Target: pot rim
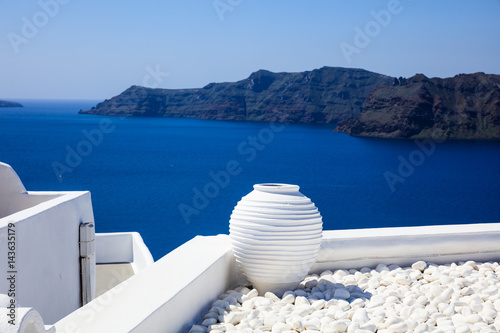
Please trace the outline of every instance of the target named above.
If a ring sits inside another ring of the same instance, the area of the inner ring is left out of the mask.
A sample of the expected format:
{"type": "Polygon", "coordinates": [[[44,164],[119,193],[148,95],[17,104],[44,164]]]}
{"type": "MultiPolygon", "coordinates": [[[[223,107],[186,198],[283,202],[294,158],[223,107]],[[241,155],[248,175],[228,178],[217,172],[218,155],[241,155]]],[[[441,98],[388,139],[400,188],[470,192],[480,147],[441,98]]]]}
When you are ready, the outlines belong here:
{"type": "Polygon", "coordinates": [[[253,185],[254,189],[259,191],[275,193],[292,192],[298,192],[300,188],[298,185],[279,183],[262,183],[253,185]]]}

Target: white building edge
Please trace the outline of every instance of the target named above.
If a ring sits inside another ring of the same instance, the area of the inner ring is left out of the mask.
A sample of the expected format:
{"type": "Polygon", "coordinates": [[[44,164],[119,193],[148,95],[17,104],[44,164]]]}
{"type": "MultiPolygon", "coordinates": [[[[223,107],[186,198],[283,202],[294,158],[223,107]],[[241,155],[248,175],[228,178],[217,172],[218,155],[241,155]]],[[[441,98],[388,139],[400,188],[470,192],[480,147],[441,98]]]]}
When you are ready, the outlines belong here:
{"type": "MultiPolygon", "coordinates": [[[[4,255],[0,256],[0,265],[4,270],[6,278],[0,279],[0,306],[6,308],[0,315],[0,332],[90,332],[94,333],[123,332],[187,332],[193,323],[197,322],[215,299],[226,290],[247,283],[236,264],[228,235],[196,237],[155,262],[138,233],[93,234],[94,220],[89,192],[27,192],[11,166],[0,163],[0,246],[4,255]],[[10,297],[6,296],[12,286],[7,278],[15,276],[16,325],[8,325],[10,297]],[[7,250],[13,244],[16,251],[7,250]],[[16,252],[10,257],[7,252],[16,252]]],[[[318,273],[327,269],[374,267],[380,263],[407,266],[416,261],[423,260],[441,264],[467,260],[484,261],[500,261],[500,223],[460,225],[325,231],[319,256],[310,273],[318,273]]]]}

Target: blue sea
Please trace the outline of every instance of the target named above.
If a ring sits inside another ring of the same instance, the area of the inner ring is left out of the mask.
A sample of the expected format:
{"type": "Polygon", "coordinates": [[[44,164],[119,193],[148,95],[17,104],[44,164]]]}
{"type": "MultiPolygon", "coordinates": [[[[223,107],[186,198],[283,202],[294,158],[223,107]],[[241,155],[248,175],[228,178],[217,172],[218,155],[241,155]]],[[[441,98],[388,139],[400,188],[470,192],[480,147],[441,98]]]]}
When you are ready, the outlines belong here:
{"type": "Polygon", "coordinates": [[[17,172],[29,191],[46,191],[87,190],[91,191],[97,232],[137,231],[141,234],[156,260],[197,235],[213,235],[228,232],[230,213],[241,197],[252,191],[253,184],[271,182],[297,184],[320,210],[326,230],[362,228],[500,222],[500,141],[448,141],[444,142],[358,138],[334,132],[331,127],[323,126],[167,118],[125,118],[76,114],[81,109],[88,109],[100,101],[78,101],[20,100],[25,108],[0,108],[0,161],[10,164],[17,172]]]}

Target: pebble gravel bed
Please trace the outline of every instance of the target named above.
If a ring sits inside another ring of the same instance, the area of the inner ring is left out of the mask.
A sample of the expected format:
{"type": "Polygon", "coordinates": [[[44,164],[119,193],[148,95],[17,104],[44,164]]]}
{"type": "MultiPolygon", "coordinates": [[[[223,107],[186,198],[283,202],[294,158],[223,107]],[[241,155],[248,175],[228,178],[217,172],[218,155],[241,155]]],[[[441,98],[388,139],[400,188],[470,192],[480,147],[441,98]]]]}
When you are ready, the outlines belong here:
{"type": "Polygon", "coordinates": [[[241,287],[227,291],[215,301],[201,323],[192,326],[189,333],[201,332],[220,333],[226,332],[257,333],[271,332],[276,333],[316,333],[355,332],[360,333],[377,332],[381,333],[390,332],[500,332],[500,265],[496,262],[478,263],[471,261],[440,265],[418,261],[411,266],[403,268],[396,265],[379,265],[373,269],[324,271],[319,275],[307,275],[296,290],[285,292],[281,299],[271,292],[259,297],[257,290],[241,287]]]}

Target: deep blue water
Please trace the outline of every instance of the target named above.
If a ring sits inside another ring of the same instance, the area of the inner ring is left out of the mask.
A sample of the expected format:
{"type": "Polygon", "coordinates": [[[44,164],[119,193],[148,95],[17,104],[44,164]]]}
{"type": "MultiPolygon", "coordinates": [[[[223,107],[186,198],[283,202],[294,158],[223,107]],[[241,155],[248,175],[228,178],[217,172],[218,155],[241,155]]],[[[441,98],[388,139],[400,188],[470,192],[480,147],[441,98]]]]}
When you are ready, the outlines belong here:
{"type": "Polygon", "coordinates": [[[127,118],[78,115],[78,110],[94,106],[97,101],[21,101],[26,108],[0,108],[0,160],[13,166],[28,190],[91,190],[97,232],[139,231],[155,258],[159,258],[196,235],[211,235],[228,232],[229,217],[238,200],[250,191],[254,183],[277,182],[301,185],[301,192],[313,200],[323,216],[324,230],[398,226],[500,222],[500,142],[476,141],[448,141],[427,146],[425,153],[414,141],[357,138],[334,132],[329,127],[259,123],[245,123],[167,118],[127,118]],[[213,181],[211,174],[220,176],[219,185],[213,181]],[[206,190],[209,197],[195,194],[206,190]],[[181,213],[180,206],[186,210],[186,219],[181,213]],[[392,189],[386,179],[387,175],[391,179],[392,189]],[[225,174],[228,165],[232,175],[225,174]]]}

